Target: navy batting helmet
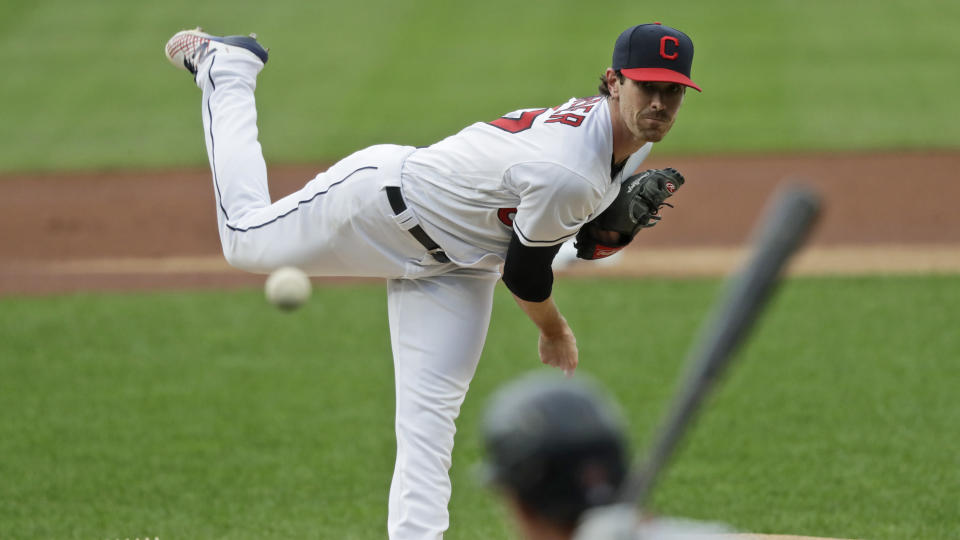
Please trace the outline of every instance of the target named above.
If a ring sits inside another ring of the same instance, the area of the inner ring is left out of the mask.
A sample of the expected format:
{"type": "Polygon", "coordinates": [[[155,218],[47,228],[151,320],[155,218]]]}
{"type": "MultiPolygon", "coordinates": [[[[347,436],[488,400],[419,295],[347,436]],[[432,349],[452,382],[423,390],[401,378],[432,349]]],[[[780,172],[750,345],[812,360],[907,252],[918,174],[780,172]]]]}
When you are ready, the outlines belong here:
{"type": "Polygon", "coordinates": [[[580,375],[576,379],[538,374],[522,378],[506,385],[493,396],[487,410],[484,425],[484,439],[487,455],[485,470],[488,480],[514,494],[526,506],[538,514],[560,525],[574,526],[586,508],[613,503],[627,472],[627,446],[622,418],[614,404],[606,399],[597,384],[586,381],[580,375]]]}

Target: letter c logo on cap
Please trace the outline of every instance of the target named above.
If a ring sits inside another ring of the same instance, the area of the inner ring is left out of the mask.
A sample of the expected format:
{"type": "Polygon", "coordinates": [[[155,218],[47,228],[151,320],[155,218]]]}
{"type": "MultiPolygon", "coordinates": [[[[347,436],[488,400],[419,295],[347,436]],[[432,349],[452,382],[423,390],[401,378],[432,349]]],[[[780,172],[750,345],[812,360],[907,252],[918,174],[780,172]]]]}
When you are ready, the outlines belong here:
{"type": "Polygon", "coordinates": [[[663,36],[660,41],[660,56],[666,59],[670,60],[674,60],[678,57],[678,53],[675,48],[679,48],[679,40],[672,36],[663,36]],[[674,49],[672,53],[668,54],[666,50],[667,42],[672,42],[674,49]]]}

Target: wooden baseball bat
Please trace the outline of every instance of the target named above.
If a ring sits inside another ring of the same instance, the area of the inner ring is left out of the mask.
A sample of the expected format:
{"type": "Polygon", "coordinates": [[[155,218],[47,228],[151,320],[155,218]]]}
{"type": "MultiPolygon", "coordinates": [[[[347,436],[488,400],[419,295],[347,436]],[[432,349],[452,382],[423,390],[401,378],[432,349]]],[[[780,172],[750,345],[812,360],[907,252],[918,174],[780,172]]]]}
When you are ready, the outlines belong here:
{"type": "Polygon", "coordinates": [[[728,278],[724,295],[702,327],[687,356],[688,372],[655,436],[654,442],[646,460],[627,481],[620,500],[645,507],[656,481],[685,432],[692,423],[700,406],[728,365],[733,352],[744,339],[767,301],[787,260],[801,245],[819,214],[820,198],[813,190],[800,186],[792,186],[778,193],[753,231],[754,243],[750,257],[742,269],[728,278]]]}

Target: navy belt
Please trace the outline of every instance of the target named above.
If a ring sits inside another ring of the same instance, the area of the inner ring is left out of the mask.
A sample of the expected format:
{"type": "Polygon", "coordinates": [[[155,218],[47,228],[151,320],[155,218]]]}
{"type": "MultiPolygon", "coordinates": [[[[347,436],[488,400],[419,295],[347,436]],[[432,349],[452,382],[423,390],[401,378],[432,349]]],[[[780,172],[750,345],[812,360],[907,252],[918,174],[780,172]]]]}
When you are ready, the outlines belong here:
{"type": "MultiPolygon", "coordinates": [[[[441,247],[434,241],[430,238],[420,225],[416,225],[408,230],[413,237],[422,245],[426,248],[429,254],[436,260],[441,263],[447,263],[451,261],[441,247]]],[[[390,204],[396,216],[405,211],[407,207],[403,199],[400,188],[395,186],[388,186],[385,189],[390,204]]]]}

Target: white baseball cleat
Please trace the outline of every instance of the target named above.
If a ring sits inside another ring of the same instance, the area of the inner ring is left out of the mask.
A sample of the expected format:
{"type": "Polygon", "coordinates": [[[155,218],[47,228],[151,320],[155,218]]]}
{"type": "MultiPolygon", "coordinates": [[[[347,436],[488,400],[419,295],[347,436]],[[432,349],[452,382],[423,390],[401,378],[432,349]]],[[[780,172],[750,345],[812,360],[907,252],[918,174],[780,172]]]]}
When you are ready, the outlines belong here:
{"type": "Polygon", "coordinates": [[[170,38],[165,47],[165,54],[169,61],[175,66],[196,75],[199,64],[210,55],[217,52],[240,52],[244,54],[251,54],[265,64],[268,59],[268,50],[258,43],[254,33],[247,36],[214,36],[203,32],[198,26],[197,29],[180,31],[170,38]]]}

